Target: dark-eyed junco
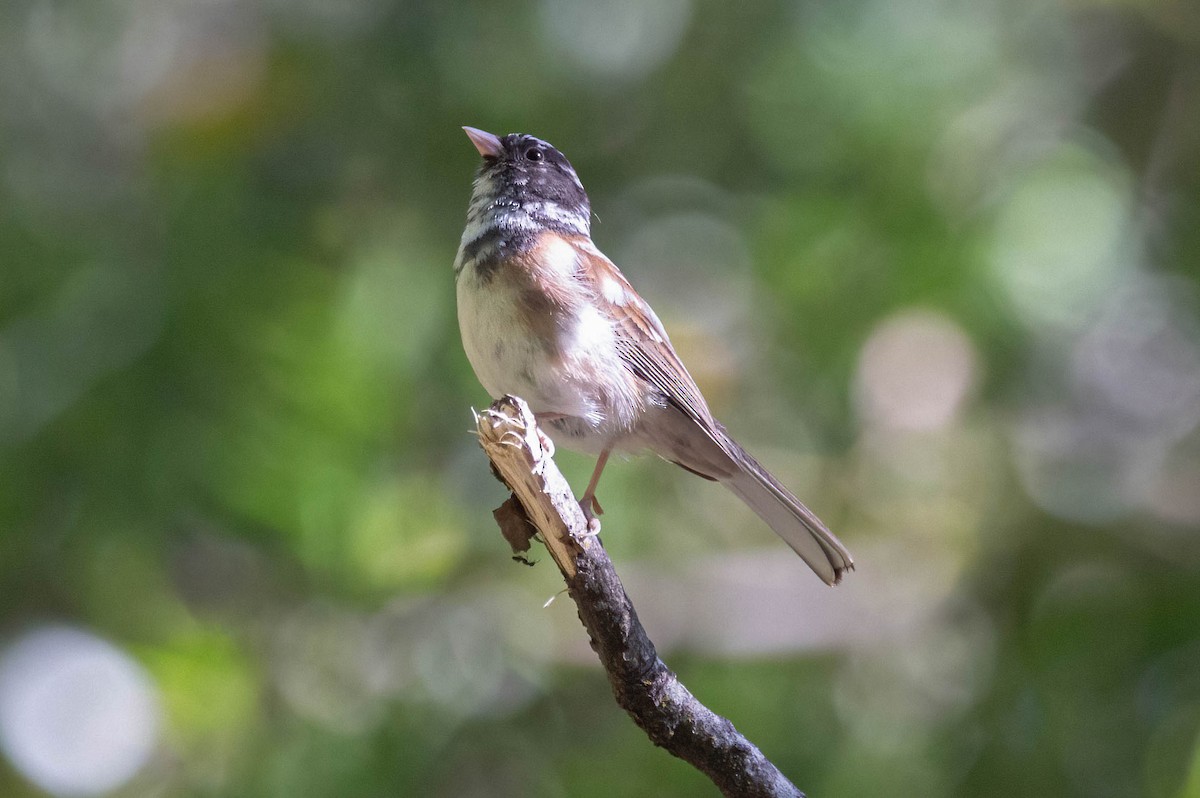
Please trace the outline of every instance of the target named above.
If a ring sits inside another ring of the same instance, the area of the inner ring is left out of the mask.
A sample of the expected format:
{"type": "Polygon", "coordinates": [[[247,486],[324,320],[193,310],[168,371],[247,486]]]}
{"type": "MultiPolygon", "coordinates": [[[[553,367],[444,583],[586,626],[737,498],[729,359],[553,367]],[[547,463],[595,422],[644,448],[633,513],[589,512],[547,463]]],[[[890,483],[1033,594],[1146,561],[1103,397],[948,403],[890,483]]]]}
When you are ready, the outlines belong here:
{"type": "Polygon", "coordinates": [[[512,134],[501,137],[467,126],[464,130],[482,156],[455,265],[459,324],[466,354],[484,388],[495,398],[508,394],[524,398],[556,443],[598,455],[598,463],[580,503],[590,519],[599,508],[594,491],[609,455],[614,449],[635,452],[647,449],[697,475],[724,484],[771,526],[827,584],[836,584],[854,564],[849,552],[816,516],[739,445],[713,417],[701,393],[674,350],[659,319],[613,263],[591,242],[589,198],[569,161],[549,143],[528,135],[512,134]]]}

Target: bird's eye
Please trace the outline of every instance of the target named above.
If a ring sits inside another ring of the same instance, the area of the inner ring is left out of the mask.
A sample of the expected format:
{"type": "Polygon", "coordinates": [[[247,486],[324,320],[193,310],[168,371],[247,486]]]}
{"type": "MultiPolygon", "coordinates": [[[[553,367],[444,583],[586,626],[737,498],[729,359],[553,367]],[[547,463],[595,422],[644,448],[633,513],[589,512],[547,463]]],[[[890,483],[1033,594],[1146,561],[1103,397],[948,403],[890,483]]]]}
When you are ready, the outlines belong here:
{"type": "Polygon", "coordinates": [[[526,159],[533,162],[539,162],[543,160],[544,154],[540,148],[534,147],[527,150],[525,154],[526,159]]]}

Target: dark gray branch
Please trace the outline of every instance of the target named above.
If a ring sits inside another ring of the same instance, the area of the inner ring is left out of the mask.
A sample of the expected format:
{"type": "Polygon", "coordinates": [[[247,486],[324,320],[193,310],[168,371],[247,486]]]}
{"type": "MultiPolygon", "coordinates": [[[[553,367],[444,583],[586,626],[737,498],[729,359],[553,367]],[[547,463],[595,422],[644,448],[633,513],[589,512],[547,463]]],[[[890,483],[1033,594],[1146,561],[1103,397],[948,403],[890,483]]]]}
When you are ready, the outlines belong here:
{"type": "Polygon", "coordinates": [[[659,658],[597,536],[588,534],[587,522],[566,481],[552,460],[552,448],[538,430],[532,414],[522,400],[505,396],[477,418],[479,439],[497,475],[515,494],[495,513],[498,523],[516,553],[527,550],[529,537],[538,533],[560,569],[583,624],[607,674],[617,702],[649,736],[652,742],[704,772],[726,796],[768,798],[804,796],[760,751],[736,730],[731,722],[709,710],[689,692],[659,658]]]}

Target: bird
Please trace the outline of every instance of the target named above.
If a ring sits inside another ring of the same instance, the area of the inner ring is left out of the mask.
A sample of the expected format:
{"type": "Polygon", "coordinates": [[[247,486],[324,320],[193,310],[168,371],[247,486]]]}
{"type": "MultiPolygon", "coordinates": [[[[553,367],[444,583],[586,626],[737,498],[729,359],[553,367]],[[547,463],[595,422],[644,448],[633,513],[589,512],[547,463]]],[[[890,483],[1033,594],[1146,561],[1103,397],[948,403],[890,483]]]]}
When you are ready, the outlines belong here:
{"type": "Polygon", "coordinates": [[[580,504],[589,522],[603,511],[596,497],[598,481],[612,452],[640,453],[648,450],[702,478],[721,483],[753,510],[829,585],[837,584],[854,565],[851,554],[823,522],[760,464],[719,423],[673,347],[659,318],[619,269],[591,240],[591,202],[576,172],[565,156],[548,142],[527,134],[496,135],[473,127],[462,128],[482,158],[475,176],[465,224],[454,265],[458,319],[464,351],[482,387],[496,400],[508,394],[524,399],[553,442],[598,457],[580,504]]]}

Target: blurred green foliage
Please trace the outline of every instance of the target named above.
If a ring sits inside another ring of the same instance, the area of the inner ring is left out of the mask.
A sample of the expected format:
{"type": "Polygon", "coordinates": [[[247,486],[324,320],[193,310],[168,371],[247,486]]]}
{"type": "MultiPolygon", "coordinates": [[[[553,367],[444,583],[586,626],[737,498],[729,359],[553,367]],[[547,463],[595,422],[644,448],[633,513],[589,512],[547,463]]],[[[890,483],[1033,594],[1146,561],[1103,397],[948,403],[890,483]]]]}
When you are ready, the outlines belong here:
{"type": "MultiPolygon", "coordinates": [[[[571,157],[593,199],[595,239],[655,306],[719,415],[829,521],[856,554],[860,571],[827,592],[732,499],[651,458],[613,464],[605,475],[606,541],[667,661],[705,703],[729,717],[811,795],[1039,795],[1200,797],[1200,9],[1195,4],[944,0],[724,3],[713,0],[543,0],[507,6],[479,2],[18,0],[0,6],[0,654],[43,626],[67,624],[114,644],[143,668],[161,721],[132,781],[77,775],[94,794],[251,796],[704,795],[706,780],[649,744],[615,706],[565,599],[539,609],[560,587],[552,568],[512,566],[489,513],[503,498],[471,436],[471,409],[487,402],[458,345],[452,267],[477,157],[458,126],[535,133],[571,157]]],[[[0,795],[38,796],[47,785],[12,753],[25,731],[8,708],[30,696],[11,667],[0,679],[0,795]]],[[[585,480],[591,462],[563,453],[570,478],[585,480]]],[[[113,736],[124,722],[120,702],[104,717],[113,736]]],[[[86,701],[56,729],[82,724],[86,701]]]]}

